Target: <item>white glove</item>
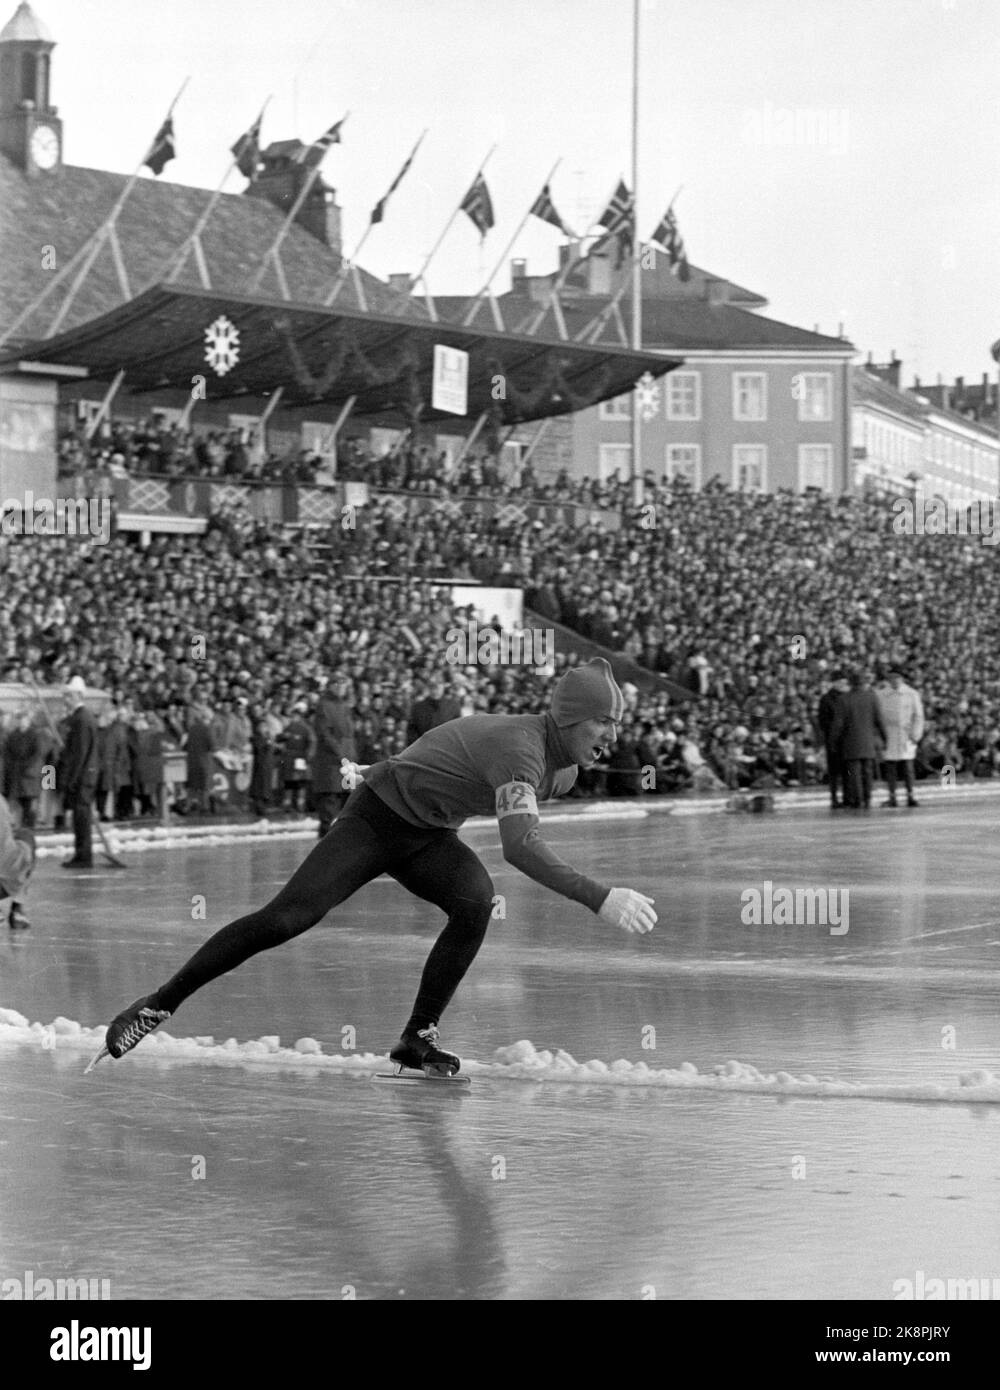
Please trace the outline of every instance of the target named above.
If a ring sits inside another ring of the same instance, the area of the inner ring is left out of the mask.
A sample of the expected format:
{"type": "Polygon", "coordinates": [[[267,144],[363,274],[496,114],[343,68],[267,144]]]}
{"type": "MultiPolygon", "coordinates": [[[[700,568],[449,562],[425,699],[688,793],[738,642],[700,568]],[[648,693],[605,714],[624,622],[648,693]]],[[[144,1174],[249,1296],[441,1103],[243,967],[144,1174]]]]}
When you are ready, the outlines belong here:
{"type": "Polygon", "coordinates": [[[344,790],[353,791],[365,780],[363,774],[368,765],[360,765],[346,758],[342,758],[340,765],[341,784],[344,790]]]}
{"type": "Polygon", "coordinates": [[[658,919],[653,907],[654,899],[630,889],[617,887],[612,889],[599,910],[599,916],[628,932],[642,934],[651,931],[658,919]]]}

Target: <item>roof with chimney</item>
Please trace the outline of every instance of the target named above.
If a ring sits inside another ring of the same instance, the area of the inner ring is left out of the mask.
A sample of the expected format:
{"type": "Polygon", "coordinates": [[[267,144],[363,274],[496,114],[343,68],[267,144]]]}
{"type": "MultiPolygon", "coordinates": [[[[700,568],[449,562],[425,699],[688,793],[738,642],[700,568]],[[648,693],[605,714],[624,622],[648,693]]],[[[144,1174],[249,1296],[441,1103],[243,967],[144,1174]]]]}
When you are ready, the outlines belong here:
{"type": "MultiPolygon", "coordinates": [[[[731,303],[712,303],[701,297],[644,297],[642,304],[643,349],[674,352],[790,349],[803,352],[853,354],[854,350],[850,341],[814,333],[764,316],[731,303]]],[[[609,305],[608,296],[578,296],[560,300],[570,340],[609,305]]],[[[536,300],[511,293],[498,298],[505,324],[514,327],[537,314],[542,307],[536,300]]],[[[435,305],[443,317],[460,322],[471,301],[462,297],[435,297],[435,305]]],[[[597,341],[603,345],[624,345],[613,317],[608,318],[597,341]]],[[[626,294],[618,306],[628,339],[631,334],[631,304],[626,294]]],[[[549,310],[539,329],[551,339],[556,335],[554,317],[549,310]]],[[[483,305],[475,322],[489,322],[488,306],[483,305]]]]}
{"type": "MultiPolygon", "coordinates": [[[[0,321],[10,322],[53,280],[53,269],[45,266],[45,247],[53,248],[58,270],[98,231],[128,180],[123,174],[69,165],[32,178],[0,154],[0,321]]],[[[211,197],[211,192],[151,177],[138,178],[117,219],[116,230],[132,294],[164,278],[170,258],[186,240],[211,197]]],[[[263,198],[223,193],[200,237],[213,289],[229,293],[244,292],[285,219],[282,211],[263,198]]],[[[291,300],[319,302],[333,284],[342,258],[298,224],[292,224],[280,250],[291,300]]],[[[94,318],[122,303],[123,295],[110,247],[104,245],[62,325],[64,330],[94,318]]],[[[61,301],[61,291],[55,291],[18,333],[19,341],[45,335],[61,301]]],[[[359,272],[371,309],[387,308],[399,300],[382,281],[363,271],[359,272]]],[[[193,253],[176,280],[177,285],[202,287],[193,253]]],[[[282,297],[274,269],[270,265],[260,285],[260,294],[282,297]]],[[[337,299],[347,307],[358,307],[350,276],[337,299]]],[[[422,305],[416,304],[408,312],[420,314],[422,305]]]]}
{"type": "Polygon", "coordinates": [[[882,408],[894,414],[902,416],[922,426],[928,413],[927,408],[909,392],[896,387],[869,363],[867,366],[855,366],[852,375],[853,396],[855,405],[869,405],[882,408]]]}

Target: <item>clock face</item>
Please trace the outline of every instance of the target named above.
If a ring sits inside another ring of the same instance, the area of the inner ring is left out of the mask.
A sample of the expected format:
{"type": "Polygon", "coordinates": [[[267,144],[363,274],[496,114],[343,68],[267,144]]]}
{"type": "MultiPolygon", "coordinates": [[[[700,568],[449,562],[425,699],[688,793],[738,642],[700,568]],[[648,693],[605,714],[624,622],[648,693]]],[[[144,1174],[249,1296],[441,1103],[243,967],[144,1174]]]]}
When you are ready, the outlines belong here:
{"type": "Polygon", "coordinates": [[[51,127],[44,125],[38,125],[32,132],[30,144],[31,156],[37,167],[44,170],[52,169],[58,162],[60,152],[58,135],[51,127]]]}

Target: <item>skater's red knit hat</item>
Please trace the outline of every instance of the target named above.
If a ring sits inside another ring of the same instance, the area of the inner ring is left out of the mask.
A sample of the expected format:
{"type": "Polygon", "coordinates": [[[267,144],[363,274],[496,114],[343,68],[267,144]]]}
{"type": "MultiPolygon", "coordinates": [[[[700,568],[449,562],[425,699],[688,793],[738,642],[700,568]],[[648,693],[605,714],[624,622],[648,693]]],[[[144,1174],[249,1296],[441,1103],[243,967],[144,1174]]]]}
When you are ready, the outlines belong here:
{"type": "Polygon", "coordinates": [[[615,681],[609,662],[602,658],[595,658],[589,662],[571,669],[557,683],[552,697],[551,712],[557,726],[563,728],[588,719],[609,717],[618,722],[622,721],[625,705],[623,693],[615,681]]]}

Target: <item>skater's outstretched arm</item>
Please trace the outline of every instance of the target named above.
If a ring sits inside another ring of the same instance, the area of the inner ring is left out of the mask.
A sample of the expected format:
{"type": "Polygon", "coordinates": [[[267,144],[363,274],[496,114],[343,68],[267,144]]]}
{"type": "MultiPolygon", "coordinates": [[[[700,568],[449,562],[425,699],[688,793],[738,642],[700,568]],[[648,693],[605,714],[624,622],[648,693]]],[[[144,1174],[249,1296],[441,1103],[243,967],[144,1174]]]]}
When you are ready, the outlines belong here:
{"type": "Polygon", "coordinates": [[[545,843],[540,834],[536,789],[530,782],[515,780],[496,788],[496,810],[505,860],[534,880],[570,899],[581,903],[602,917],[625,930],[643,933],[651,930],[657,919],[652,899],[627,888],[609,888],[580,873],[564,861],[545,843]]]}

